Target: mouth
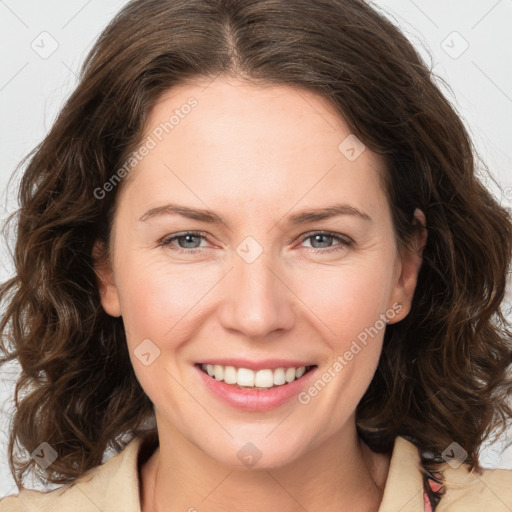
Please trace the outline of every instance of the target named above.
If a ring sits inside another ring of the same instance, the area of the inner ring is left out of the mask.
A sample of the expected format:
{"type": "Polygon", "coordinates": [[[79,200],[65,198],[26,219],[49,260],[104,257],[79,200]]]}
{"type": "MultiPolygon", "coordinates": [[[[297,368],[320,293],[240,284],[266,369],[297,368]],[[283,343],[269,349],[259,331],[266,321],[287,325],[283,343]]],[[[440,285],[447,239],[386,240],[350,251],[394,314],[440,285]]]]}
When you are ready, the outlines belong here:
{"type": "Polygon", "coordinates": [[[265,391],[288,386],[292,383],[302,379],[317,367],[317,365],[310,365],[306,366],[269,368],[254,370],[243,367],[227,366],[215,364],[197,363],[193,366],[195,366],[212,380],[222,382],[237,389],[265,391]]]}

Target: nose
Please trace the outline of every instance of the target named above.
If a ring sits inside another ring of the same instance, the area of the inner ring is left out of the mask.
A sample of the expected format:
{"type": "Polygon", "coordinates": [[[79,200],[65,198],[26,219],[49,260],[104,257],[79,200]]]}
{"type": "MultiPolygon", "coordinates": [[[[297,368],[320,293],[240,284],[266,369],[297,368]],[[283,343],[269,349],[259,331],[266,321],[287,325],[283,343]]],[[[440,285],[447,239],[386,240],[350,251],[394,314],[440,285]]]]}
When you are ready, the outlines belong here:
{"type": "Polygon", "coordinates": [[[279,265],[274,264],[264,251],[255,261],[249,263],[235,254],[234,267],[225,280],[224,287],[225,297],[219,309],[220,321],[225,329],[238,331],[246,337],[254,340],[265,338],[277,331],[285,331],[291,329],[295,321],[294,295],[290,289],[282,270],[278,271],[279,265]]]}

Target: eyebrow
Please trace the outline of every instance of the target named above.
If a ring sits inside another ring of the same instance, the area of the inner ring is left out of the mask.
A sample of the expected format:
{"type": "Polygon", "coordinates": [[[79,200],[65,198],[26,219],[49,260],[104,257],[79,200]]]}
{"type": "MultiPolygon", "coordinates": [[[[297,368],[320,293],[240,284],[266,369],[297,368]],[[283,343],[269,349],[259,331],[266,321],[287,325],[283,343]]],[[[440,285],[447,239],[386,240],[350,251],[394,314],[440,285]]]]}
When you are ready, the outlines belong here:
{"type": "MultiPolygon", "coordinates": [[[[324,208],[305,210],[292,215],[288,219],[288,223],[292,225],[298,225],[316,222],[343,215],[355,216],[373,223],[373,219],[366,213],[353,206],[343,203],[338,203],[324,208]]],[[[160,215],[179,215],[190,219],[213,224],[225,224],[222,218],[210,210],[191,208],[186,206],[172,203],[161,206],[152,208],[144,213],[138,220],[143,222],[160,215]]]]}

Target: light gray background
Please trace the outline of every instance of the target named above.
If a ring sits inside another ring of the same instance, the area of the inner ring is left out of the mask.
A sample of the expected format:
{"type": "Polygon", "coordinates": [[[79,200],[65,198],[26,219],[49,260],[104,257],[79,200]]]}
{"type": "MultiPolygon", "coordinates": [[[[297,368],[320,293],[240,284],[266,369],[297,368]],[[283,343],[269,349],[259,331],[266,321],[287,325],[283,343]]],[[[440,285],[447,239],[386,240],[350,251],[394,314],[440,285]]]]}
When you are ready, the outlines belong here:
{"type": "MultiPolygon", "coordinates": [[[[385,0],[371,2],[387,13],[420,50],[428,62],[432,61],[435,73],[446,81],[452,90],[446,92],[466,123],[478,150],[502,186],[502,191],[489,185],[500,200],[510,206],[512,202],[511,148],[512,138],[512,71],[511,67],[512,41],[510,29],[512,20],[512,0],[443,0],[424,2],[409,0],[385,0]]],[[[112,17],[126,2],[122,0],[0,0],[1,65],[0,70],[0,191],[0,221],[16,207],[16,182],[7,190],[7,181],[19,161],[44,137],[65,99],[75,86],[77,71],[93,42],[112,17]]],[[[6,462],[7,435],[16,366],[4,366],[0,375],[0,496],[17,493],[6,462]]],[[[488,467],[512,468],[512,447],[502,453],[504,446],[512,441],[512,434],[483,449],[483,463],[488,467]]],[[[2,243],[0,258],[0,280],[4,280],[13,272],[7,251],[2,243]]]]}

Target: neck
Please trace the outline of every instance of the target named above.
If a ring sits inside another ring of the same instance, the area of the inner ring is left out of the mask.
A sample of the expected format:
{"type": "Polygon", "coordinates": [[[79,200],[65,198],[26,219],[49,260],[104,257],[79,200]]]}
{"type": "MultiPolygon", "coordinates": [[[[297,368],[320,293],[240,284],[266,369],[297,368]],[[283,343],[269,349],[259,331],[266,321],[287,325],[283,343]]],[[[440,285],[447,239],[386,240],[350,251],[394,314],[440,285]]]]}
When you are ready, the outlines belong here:
{"type": "Polygon", "coordinates": [[[234,508],[250,512],[265,510],[279,510],[283,512],[296,512],[300,510],[322,510],[326,512],[345,510],[356,512],[377,512],[381,501],[389,467],[390,454],[382,455],[373,452],[358,438],[354,422],[352,426],[324,441],[284,466],[260,469],[239,469],[220,464],[189,443],[175,431],[169,436],[159,431],[160,445],[153,454],[141,467],[141,512],[160,512],[174,510],[183,510],[194,512],[203,510],[230,511],[234,508]]]}

